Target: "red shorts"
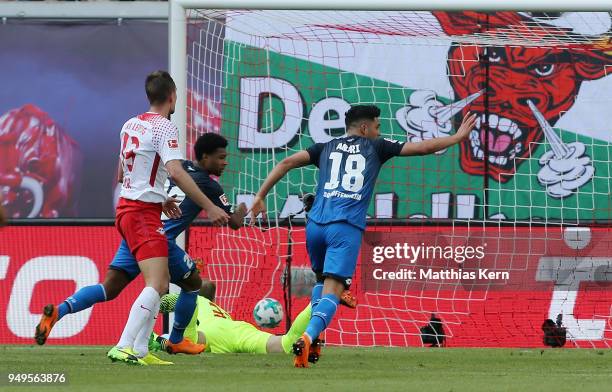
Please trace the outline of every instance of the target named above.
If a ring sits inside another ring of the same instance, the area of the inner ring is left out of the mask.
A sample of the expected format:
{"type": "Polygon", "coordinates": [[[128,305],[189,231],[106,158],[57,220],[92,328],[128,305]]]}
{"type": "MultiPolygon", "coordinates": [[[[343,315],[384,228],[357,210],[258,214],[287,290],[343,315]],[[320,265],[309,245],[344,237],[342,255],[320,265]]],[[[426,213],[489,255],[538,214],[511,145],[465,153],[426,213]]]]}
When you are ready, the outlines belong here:
{"type": "Polygon", "coordinates": [[[138,262],[148,259],[158,257],[168,257],[168,241],[164,233],[161,217],[162,208],[161,204],[145,202],[120,198],[116,211],[116,220],[115,225],[121,235],[125,240],[131,252],[138,262]]]}

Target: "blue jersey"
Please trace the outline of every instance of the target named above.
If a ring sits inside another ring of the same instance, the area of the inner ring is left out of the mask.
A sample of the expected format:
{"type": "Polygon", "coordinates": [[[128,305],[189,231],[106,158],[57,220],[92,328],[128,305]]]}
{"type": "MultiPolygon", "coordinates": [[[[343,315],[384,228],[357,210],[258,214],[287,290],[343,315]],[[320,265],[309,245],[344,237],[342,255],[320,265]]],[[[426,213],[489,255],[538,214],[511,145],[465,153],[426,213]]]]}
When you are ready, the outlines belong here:
{"type": "MultiPolygon", "coordinates": [[[[214,204],[223,209],[230,215],[231,210],[231,206],[219,183],[211,178],[207,171],[195,165],[190,161],[183,161],[182,165],[186,172],[189,174],[200,189],[214,204]]],[[[189,198],[185,196],[179,206],[181,210],[181,217],[177,219],[169,219],[164,222],[164,229],[168,240],[174,241],[179,234],[184,231],[201,212],[202,208],[189,198]]],[[[170,181],[169,187],[167,190],[169,196],[174,197],[180,200],[180,195],[184,195],[174,182],[170,181]]]]}
{"type": "Polygon", "coordinates": [[[381,138],[371,139],[358,136],[345,136],[326,143],[317,143],[307,149],[311,162],[319,168],[318,186],[314,203],[309,215],[309,219],[320,224],[345,221],[363,230],[366,224],[366,214],[380,168],[390,158],[399,155],[404,143],[389,140],[381,138]]]}

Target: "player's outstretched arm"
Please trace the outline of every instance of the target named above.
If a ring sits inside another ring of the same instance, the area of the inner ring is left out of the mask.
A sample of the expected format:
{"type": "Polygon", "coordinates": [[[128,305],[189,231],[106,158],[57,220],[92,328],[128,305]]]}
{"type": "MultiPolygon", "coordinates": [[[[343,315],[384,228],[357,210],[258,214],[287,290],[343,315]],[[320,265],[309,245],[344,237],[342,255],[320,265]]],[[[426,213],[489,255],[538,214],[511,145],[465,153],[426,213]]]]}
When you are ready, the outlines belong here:
{"type": "Polygon", "coordinates": [[[199,188],[192,178],[182,167],[180,160],[170,160],[165,165],[171,178],[184,193],[199,206],[206,210],[208,217],[215,226],[220,226],[228,223],[229,217],[225,211],[213,203],[199,188]]]}
{"type": "Polygon", "coordinates": [[[455,134],[445,137],[431,139],[416,143],[405,143],[399,155],[402,156],[425,155],[431,154],[444,149],[458,143],[467,138],[469,134],[474,127],[477,115],[469,112],[463,119],[459,128],[455,134]]]}
{"type": "Polygon", "coordinates": [[[310,155],[307,151],[303,150],[283,159],[280,163],[276,165],[272,171],[268,175],[255,197],[251,211],[251,219],[253,223],[260,213],[265,212],[265,198],[272,187],[292,169],[305,166],[311,163],[310,155]]]}

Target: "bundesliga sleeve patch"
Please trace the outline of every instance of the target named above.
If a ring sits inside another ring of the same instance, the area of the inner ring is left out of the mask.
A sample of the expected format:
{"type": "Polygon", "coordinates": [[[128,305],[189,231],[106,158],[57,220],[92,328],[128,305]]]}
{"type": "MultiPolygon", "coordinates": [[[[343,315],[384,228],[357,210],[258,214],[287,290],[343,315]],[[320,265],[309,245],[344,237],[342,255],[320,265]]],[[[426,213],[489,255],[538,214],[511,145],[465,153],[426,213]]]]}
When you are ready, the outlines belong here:
{"type": "Polygon", "coordinates": [[[228,200],[226,195],[225,194],[221,194],[223,195],[219,196],[219,199],[224,206],[226,206],[230,205],[230,204],[228,200]]]}
{"type": "Polygon", "coordinates": [[[169,148],[174,149],[178,148],[179,147],[178,140],[174,139],[167,140],[169,148]]]}

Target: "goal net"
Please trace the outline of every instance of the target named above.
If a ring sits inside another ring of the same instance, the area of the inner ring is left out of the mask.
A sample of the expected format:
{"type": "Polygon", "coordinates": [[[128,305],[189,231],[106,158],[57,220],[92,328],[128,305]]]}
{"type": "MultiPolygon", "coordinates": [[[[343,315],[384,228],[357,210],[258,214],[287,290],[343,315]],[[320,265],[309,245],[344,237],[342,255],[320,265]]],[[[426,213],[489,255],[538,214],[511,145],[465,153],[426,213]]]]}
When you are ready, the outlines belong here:
{"type": "MultiPolygon", "coordinates": [[[[232,204],[249,203],[272,168],[285,157],[316,143],[345,135],[344,114],[352,104],[376,104],[381,110],[381,136],[408,143],[453,135],[468,110],[479,115],[467,141],[426,157],[393,158],[382,167],[368,212],[369,221],[351,290],[359,300],[357,309],[342,309],[326,332],[327,344],[409,346],[426,344],[441,331],[425,328],[433,315],[441,321],[447,346],[543,346],[543,320],[560,320],[572,345],[607,347],[612,336],[610,281],[612,262],[609,224],[612,217],[611,189],[612,77],[611,13],[598,12],[287,11],[187,9],[187,52],[171,54],[186,57],[187,105],[186,135],[188,158],[195,139],[204,132],[217,132],[228,138],[229,165],[220,180],[232,204]]],[[[237,231],[198,226],[189,230],[188,253],[204,260],[203,274],[217,283],[217,302],[237,318],[251,321],[254,303],[266,296],[280,300],[291,317],[307,305],[313,278],[306,252],[302,195],[315,192],[317,168],[311,166],[291,171],[269,194],[267,219],[237,231]],[[289,279],[292,296],[286,298],[289,279]]]]}

